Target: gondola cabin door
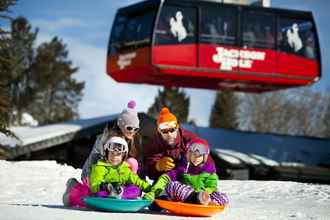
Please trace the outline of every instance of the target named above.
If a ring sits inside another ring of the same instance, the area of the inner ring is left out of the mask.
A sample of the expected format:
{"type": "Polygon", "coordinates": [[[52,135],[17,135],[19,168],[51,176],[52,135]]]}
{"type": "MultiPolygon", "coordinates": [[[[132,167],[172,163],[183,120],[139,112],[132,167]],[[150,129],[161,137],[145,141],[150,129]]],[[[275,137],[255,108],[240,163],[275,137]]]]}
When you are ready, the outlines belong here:
{"type": "Polygon", "coordinates": [[[162,67],[177,68],[179,69],[183,67],[192,69],[197,67],[197,30],[196,26],[197,18],[197,9],[192,7],[185,7],[165,5],[160,12],[157,25],[155,29],[155,39],[152,51],[153,57],[153,64],[162,67]]]}

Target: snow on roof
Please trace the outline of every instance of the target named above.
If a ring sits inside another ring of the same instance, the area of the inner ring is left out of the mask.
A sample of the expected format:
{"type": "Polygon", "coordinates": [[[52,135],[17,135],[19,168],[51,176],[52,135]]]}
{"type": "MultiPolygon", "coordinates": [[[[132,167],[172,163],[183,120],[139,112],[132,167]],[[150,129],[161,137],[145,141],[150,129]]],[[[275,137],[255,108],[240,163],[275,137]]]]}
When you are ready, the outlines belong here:
{"type": "Polygon", "coordinates": [[[279,163],[269,158],[262,156],[254,154],[247,154],[233,150],[225,149],[215,149],[215,153],[222,159],[232,164],[234,164],[238,165],[243,163],[253,165],[262,165],[273,166],[277,166],[280,164],[279,163]]]}
{"type": "Polygon", "coordinates": [[[282,164],[287,163],[294,164],[315,165],[317,166],[321,164],[330,166],[330,139],[323,139],[293,136],[240,131],[236,130],[219,128],[197,127],[188,124],[184,124],[183,127],[194,132],[208,141],[212,149],[216,149],[227,150],[223,157],[235,164],[239,161],[251,164],[263,163],[274,166],[279,163],[282,164]]]}
{"type": "Polygon", "coordinates": [[[0,144],[4,146],[14,147],[19,146],[23,146],[38,142],[57,137],[70,133],[74,133],[87,128],[103,123],[114,120],[118,117],[118,114],[113,114],[115,115],[103,116],[94,118],[73,120],[61,123],[54,124],[42,126],[30,127],[13,127],[9,129],[21,140],[17,140],[14,138],[5,136],[5,135],[0,133],[0,144]]]}
{"type": "Polygon", "coordinates": [[[14,147],[22,144],[21,141],[13,137],[6,136],[6,135],[0,132],[0,146],[3,146],[14,147]]]}

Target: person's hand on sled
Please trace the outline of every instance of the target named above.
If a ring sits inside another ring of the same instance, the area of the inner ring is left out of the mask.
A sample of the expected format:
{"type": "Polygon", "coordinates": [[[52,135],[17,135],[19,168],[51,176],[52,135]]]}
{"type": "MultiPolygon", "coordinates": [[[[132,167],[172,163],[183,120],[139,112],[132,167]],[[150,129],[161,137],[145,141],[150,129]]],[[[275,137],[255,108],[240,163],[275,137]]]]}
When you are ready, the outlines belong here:
{"type": "Polygon", "coordinates": [[[151,191],[152,192],[149,192],[145,194],[144,194],[143,198],[147,200],[152,201],[155,199],[155,193],[151,191]]]}
{"type": "Polygon", "coordinates": [[[107,191],[105,192],[109,193],[113,191],[113,185],[110,183],[102,183],[100,187],[100,191],[107,191]]]}
{"type": "Polygon", "coordinates": [[[114,191],[112,191],[116,193],[116,194],[120,195],[123,193],[123,189],[122,185],[121,187],[119,183],[113,183],[112,186],[113,184],[114,191]]]}
{"type": "Polygon", "coordinates": [[[109,193],[109,197],[112,197],[121,198],[122,192],[123,194],[123,189],[120,185],[119,183],[103,183],[101,187],[101,189],[102,189],[109,193]]]}

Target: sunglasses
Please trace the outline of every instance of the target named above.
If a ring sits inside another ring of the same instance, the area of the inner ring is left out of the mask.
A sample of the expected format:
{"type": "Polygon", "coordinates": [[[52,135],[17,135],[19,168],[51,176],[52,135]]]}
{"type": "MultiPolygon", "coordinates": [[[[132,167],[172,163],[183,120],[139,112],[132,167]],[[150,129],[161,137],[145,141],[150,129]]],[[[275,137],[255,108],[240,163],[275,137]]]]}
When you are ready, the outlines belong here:
{"type": "Polygon", "coordinates": [[[131,126],[127,126],[124,128],[128,131],[132,131],[136,132],[140,129],[139,128],[135,128],[131,126]]]}
{"type": "Polygon", "coordinates": [[[160,129],[160,132],[163,134],[173,133],[178,129],[176,128],[170,128],[168,129],[160,129]]]}
{"type": "Polygon", "coordinates": [[[110,143],[112,144],[108,144],[104,146],[104,149],[109,151],[112,152],[124,152],[125,150],[125,146],[121,144],[117,143],[110,143]]]}
{"type": "Polygon", "coordinates": [[[120,156],[124,154],[124,152],[118,151],[109,151],[110,154],[114,156],[120,156]]]}
{"type": "Polygon", "coordinates": [[[197,149],[197,151],[189,151],[189,153],[192,153],[190,154],[196,157],[200,157],[206,155],[204,153],[200,153],[197,149]]]}

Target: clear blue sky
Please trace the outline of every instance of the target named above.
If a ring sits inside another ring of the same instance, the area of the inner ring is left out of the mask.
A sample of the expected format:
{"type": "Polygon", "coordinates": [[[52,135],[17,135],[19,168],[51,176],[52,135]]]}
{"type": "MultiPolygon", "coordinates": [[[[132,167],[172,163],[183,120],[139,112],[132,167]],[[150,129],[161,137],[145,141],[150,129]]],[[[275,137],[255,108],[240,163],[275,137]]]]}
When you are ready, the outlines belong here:
{"type": "MultiPolygon", "coordinates": [[[[73,62],[74,65],[79,67],[78,79],[86,81],[85,95],[79,109],[82,117],[90,117],[108,114],[118,113],[126,104],[128,100],[135,99],[137,103],[137,107],[139,111],[146,111],[149,106],[153,103],[157,90],[162,87],[155,86],[126,84],[121,84],[117,83],[105,74],[106,51],[109,34],[115,13],[118,8],[138,1],[135,0],[123,0],[119,1],[111,0],[84,1],[80,0],[19,0],[16,6],[11,8],[12,14],[15,16],[21,15],[28,18],[33,27],[38,27],[39,31],[37,43],[48,41],[55,36],[60,37],[67,44],[69,51],[69,57],[73,62]]],[[[272,7],[306,10],[309,10],[313,12],[317,25],[321,47],[322,61],[322,80],[314,87],[319,90],[330,89],[330,66],[328,62],[330,55],[330,41],[326,39],[330,37],[329,19],[330,7],[330,1],[326,0],[271,0],[272,7]]],[[[215,96],[215,91],[210,90],[186,89],[187,93],[191,96],[190,118],[196,119],[199,125],[208,126],[208,119],[215,96]]]]}

